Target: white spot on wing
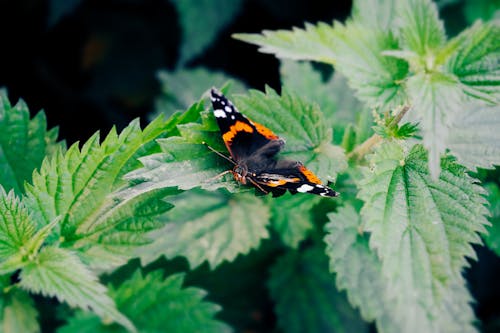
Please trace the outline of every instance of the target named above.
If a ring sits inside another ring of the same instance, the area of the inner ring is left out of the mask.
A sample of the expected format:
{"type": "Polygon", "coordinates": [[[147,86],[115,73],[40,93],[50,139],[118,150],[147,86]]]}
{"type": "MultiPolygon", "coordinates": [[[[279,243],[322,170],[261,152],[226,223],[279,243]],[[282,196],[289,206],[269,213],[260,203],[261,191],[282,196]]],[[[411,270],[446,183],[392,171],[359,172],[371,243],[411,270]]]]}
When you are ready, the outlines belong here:
{"type": "Polygon", "coordinates": [[[225,106],[225,108],[224,108],[226,112],[231,113],[232,111],[231,107],[229,106],[225,106]]]}
{"type": "Polygon", "coordinates": [[[219,109],[215,110],[214,109],[214,114],[216,118],[226,118],[226,114],[223,110],[219,109]]]}
{"type": "Polygon", "coordinates": [[[231,119],[234,120],[235,118],[235,116],[233,115],[231,115],[231,119]]]}
{"type": "Polygon", "coordinates": [[[298,189],[297,187],[297,192],[305,193],[308,192],[313,189],[313,186],[306,184],[301,185],[298,189]]]}

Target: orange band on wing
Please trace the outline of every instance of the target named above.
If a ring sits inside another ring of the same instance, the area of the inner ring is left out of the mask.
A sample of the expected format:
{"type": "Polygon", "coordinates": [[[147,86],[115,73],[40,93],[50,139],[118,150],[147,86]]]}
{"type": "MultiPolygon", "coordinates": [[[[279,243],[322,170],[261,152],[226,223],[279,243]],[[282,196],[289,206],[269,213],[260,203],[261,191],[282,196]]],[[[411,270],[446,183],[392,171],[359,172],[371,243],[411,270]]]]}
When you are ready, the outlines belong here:
{"type": "Polygon", "coordinates": [[[260,124],[256,123],[254,123],[254,125],[259,133],[263,135],[265,137],[272,140],[278,139],[280,138],[271,131],[271,130],[260,124]]]}
{"type": "Polygon", "coordinates": [[[253,132],[253,128],[249,125],[241,121],[237,121],[234,125],[231,126],[228,132],[224,133],[222,137],[225,143],[231,142],[238,132],[244,131],[245,132],[251,133],[253,132]]]}
{"type": "Polygon", "coordinates": [[[306,178],[309,182],[317,184],[322,184],[322,183],[318,177],[311,171],[306,168],[306,167],[302,165],[303,166],[299,166],[299,170],[306,178]]]}
{"type": "Polygon", "coordinates": [[[265,183],[266,186],[272,187],[276,187],[284,185],[288,183],[295,183],[300,181],[300,179],[298,178],[287,178],[289,179],[285,179],[273,180],[265,183]]]}

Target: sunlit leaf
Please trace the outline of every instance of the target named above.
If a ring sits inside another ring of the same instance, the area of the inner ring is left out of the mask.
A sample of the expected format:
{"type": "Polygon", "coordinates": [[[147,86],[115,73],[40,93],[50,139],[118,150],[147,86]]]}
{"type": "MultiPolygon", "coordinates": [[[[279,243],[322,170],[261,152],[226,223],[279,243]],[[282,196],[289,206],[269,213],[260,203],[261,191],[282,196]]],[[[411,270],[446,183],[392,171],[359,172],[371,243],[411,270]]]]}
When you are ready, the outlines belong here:
{"type": "Polygon", "coordinates": [[[192,190],[177,196],[169,201],[176,207],[162,217],[165,226],[160,230],[155,231],[150,234],[155,242],[142,248],[139,253],[144,265],[164,255],[169,259],[178,256],[183,256],[187,258],[192,268],[206,261],[214,268],[225,260],[232,261],[238,254],[246,254],[252,249],[258,247],[262,239],[268,237],[268,232],[266,228],[269,222],[269,210],[258,197],[249,193],[231,194],[226,191],[211,192],[199,190],[192,190]]]}
{"type": "Polygon", "coordinates": [[[452,50],[450,55],[445,65],[447,70],[455,75],[462,84],[465,92],[474,97],[489,101],[500,102],[500,46],[498,42],[498,37],[500,34],[500,25],[498,21],[493,21],[488,23],[483,23],[479,22],[461,33],[449,42],[447,48],[452,50]]]}
{"type": "Polygon", "coordinates": [[[39,254],[36,261],[30,263],[23,268],[20,277],[21,281],[19,286],[33,293],[38,293],[46,296],[55,297],[60,301],[68,303],[71,307],[77,307],[87,310],[91,310],[103,318],[108,318],[122,325],[131,331],[135,331],[133,324],[117,310],[114,301],[106,294],[106,287],[100,284],[96,277],[83,265],[76,255],[69,251],[54,247],[46,247],[39,254]]]}

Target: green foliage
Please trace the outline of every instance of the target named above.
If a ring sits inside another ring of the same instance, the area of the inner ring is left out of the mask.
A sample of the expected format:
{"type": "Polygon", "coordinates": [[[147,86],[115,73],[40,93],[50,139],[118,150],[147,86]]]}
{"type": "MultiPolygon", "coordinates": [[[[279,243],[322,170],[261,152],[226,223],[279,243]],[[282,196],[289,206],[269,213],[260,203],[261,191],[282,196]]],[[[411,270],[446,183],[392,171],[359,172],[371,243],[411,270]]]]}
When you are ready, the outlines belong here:
{"type": "Polygon", "coordinates": [[[397,296],[395,300],[400,316],[407,317],[410,311],[414,314],[412,327],[426,327],[427,320],[429,329],[436,325],[430,318],[441,306],[451,286],[457,281],[461,281],[461,271],[466,264],[465,256],[475,258],[471,243],[481,243],[477,232],[484,232],[487,225],[484,192],[465,172],[465,168],[447,159],[442,161],[442,172],[438,180],[432,178],[427,168],[426,153],[422,146],[416,145],[406,154],[400,145],[394,143],[383,145],[371,158],[372,168],[360,184],[359,196],[365,203],[361,213],[366,230],[370,232],[370,246],[376,250],[382,261],[382,271],[389,279],[396,291],[397,296]],[[411,309],[408,304],[415,305],[411,309]],[[406,308],[412,310],[400,310],[406,308]]]}
{"type": "Polygon", "coordinates": [[[66,153],[58,152],[50,159],[45,160],[40,170],[34,174],[33,184],[27,187],[26,204],[38,225],[45,225],[57,217],[61,219],[52,241],[58,241],[62,247],[69,247],[82,253],[86,261],[97,267],[110,267],[124,262],[130,255],[130,250],[147,242],[141,235],[159,225],[153,218],[172,207],[160,199],[167,194],[164,190],[145,194],[140,198],[133,197],[125,198],[113,198],[110,193],[126,184],[121,178],[125,172],[137,166],[137,155],[156,150],[155,139],[162,134],[166,124],[160,117],[142,132],[137,121],[133,121],[119,136],[114,128],[100,145],[98,133],[93,136],[79,149],[77,143],[70,147],[66,153]]]}
{"type": "Polygon", "coordinates": [[[13,189],[18,194],[24,193],[24,181],[31,182],[33,170],[40,167],[43,159],[46,155],[50,156],[52,152],[62,145],[56,143],[58,132],[57,128],[47,131],[47,126],[45,114],[40,111],[34,118],[30,119],[30,114],[27,105],[21,100],[14,107],[10,104],[5,90],[0,90],[0,148],[2,153],[0,156],[0,183],[6,191],[13,189]]]}
{"type": "MultiPolygon", "coordinates": [[[[183,279],[183,274],[176,274],[164,279],[162,271],[151,272],[144,276],[137,270],[133,275],[116,289],[110,287],[110,293],[115,300],[118,308],[132,320],[140,332],[180,332],[215,332],[231,332],[230,328],[225,324],[212,318],[221,308],[217,305],[203,300],[206,294],[204,290],[191,287],[182,289],[183,279]]],[[[75,332],[123,332],[119,328],[99,321],[97,317],[91,314],[79,313],[69,320],[68,324],[58,330],[58,333],[75,332]]]]}
{"type": "Polygon", "coordinates": [[[67,250],[54,247],[46,247],[39,254],[36,261],[31,262],[23,268],[20,278],[21,278],[20,286],[29,291],[51,297],[55,296],[58,300],[66,302],[71,306],[91,310],[103,318],[110,319],[119,323],[125,327],[130,331],[135,331],[133,324],[117,310],[113,301],[106,293],[106,288],[98,282],[96,278],[79,259],[76,255],[67,250]]]}
{"type": "MultiPolygon", "coordinates": [[[[228,75],[203,69],[163,71],[158,75],[163,86],[156,112],[163,113],[142,130],[136,119],[120,132],[113,128],[102,140],[98,132],[87,141],[68,148],[56,142],[56,130],[47,131],[43,112],[30,119],[27,107],[21,102],[12,107],[4,92],[0,94],[0,270],[0,332],[38,332],[46,329],[38,323],[41,297],[53,298],[54,312],[66,321],[57,332],[227,332],[233,330],[214,316],[233,322],[236,330],[259,330],[276,316],[277,328],[287,332],[368,331],[367,322],[373,322],[379,332],[476,332],[472,299],[462,274],[483,236],[486,245],[499,254],[499,182],[483,169],[500,165],[500,138],[498,21],[478,22],[448,41],[436,4],[428,0],[359,0],[354,3],[352,16],[344,23],[305,24],[305,28],[234,35],[239,39],[259,45],[262,51],[284,58],[280,68],[282,87],[280,94],[267,86],[264,92],[246,89],[237,81],[228,85],[228,75]],[[287,140],[280,157],[301,161],[324,181],[333,181],[343,196],[334,199],[304,194],[258,197],[251,186],[239,185],[228,172],[234,165],[207,147],[228,155],[205,93],[212,86],[220,86],[241,112],[287,140]],[[333,74],[323,66],[294,60],[318,61],[334,67],[333,74]],[[483,187],[475,177],[489,181],[483,187]],[[247,327],[252,320],[262,326],[247,327]],[[487,200],[491,214],[489,230],[487,200]]],[[[176,1],[184,40],[179,63],[183,65],[196,58],[234,18],[242,2],[208,1],[176,1]]]]}
{"type": "Polygon", "coordinates": [[[187,258],[191,267],[195,267],[207,260],[211,267],[215,267],[225,260],[232,261],[239,254],[248,253],[250,249],[258,247],[261,240],[269,236],[266,227],[269,222],[269,211],[255,195],[247,193],[232,195],[226,191],[211,192],[199,190],[192,190],[184,193],[170,200],[176,207],[163,216],[164,227],[150,235],[155,241],[141,250],[141,258],[144,264],[150,263],[163,253],[168,259],[177,256],[183,256],[187,258]]]}
{"type": "Polygon", "coordinates": [[[454,132],[452,120],[465,102],[465,96],[498,104],[498,77],[500,58],[497,40],[499,26],[498,21],[483,23],[479,22],[447,43],[442,21],[438,17],[436,5],[429,0],[382,1],[381,3],[365,0],[356,2],[353,11],[353,17],[344,24],[336,22],[331,26],[321,22],[317,25],[307,24],[305,30],[295,28],[291,31],[265,31],[261,34],[236,34],[236,38],[261,46],[261,51],[274,54],[278,57],[299,60],[314,60],[330,64],[347,77],[350,85],[357,93],[358,97],[370,106],[384,110],[409,102],[414,108],[408,117],[419,122],[423,133],[423,143],[430,153],[429,164],[433,177],[438,177],[440,156],[445,152],[448,134],[454,132]]]}
{"type": "Polygon", "coordinates": [[[246,89],[243,84],[221,72],[209,71],[203,68],[197,68],[195,69],[186,69],[176,70],[175,72],[161,71],[158,74],[158,78],[161,84],[162,93],[156,103],[157,113],[161,113],[169,116],[176,111],[183,111],[190,107],[193,103],[197,102],[202,95],[210,86],[222,86],[229,81],[232,92],[242,92],[246,89]]]}
{"type": "Polygon", "coordinates": [[[368,332],[368,326],[357,319],[358,315],[349,306],[343,294],[339,293],[336,289],[333,277],[328,271],[327,259],[322,250],[318,248],[311,248],[301,253],[297,252],[291,252],[280,258],[272,268],[269,283],[269,288],[272,296],[276,303],[276,311],[278,318],[278,325],[285,332],[368,332]]]}
{"type": "Polygon", "coordinates": [[[223,29],[234,20],[241,6],[242,0],[172,0],[172,2],[177,9],[179,15],[183,36],[183,41],[180,52],[180,65],[184,64],[198,55],[214,40],[219,31],[223,29]]]}
{"type": "Polygon", "coordinates": [[[0,300],[0,332],[5,333],[15,333],[19,332],[34,333],[39,332],[40,330],[37,319],[38,313],[34,306],[34,302],[26,292],[16,288],[8,288],[8,280],[5,276],[1,278],[0,287],[3,291],[0,300]]]}

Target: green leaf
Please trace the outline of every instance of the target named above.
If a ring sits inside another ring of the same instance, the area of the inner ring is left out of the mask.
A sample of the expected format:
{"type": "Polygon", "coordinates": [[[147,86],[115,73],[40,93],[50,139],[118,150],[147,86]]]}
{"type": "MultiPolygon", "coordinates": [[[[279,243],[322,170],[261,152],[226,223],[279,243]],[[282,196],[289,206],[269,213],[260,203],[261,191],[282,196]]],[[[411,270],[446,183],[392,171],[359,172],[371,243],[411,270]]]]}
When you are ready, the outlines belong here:
{"type": "Polygon", "coordinates": [[[419,74],[412,77],[408,80],[407,86],[413,108],[407,115],[406,119],[412,121],[419,122],[421,126],[424,146],[429,150],[429,167],[434,178],[438,178],[440,171],[440,158],[446,147],[446,140],[449,134],[449,128],[451,125],[453,114],[458,112],[463,107],[462,98],[462,94],[458,85],[451,78],[435,73],[437,74],[419,74]]]}
{"type": "Polygon", "coordinates": [[[326,127],[333,127],[334,142],[340,143],[347,125],[355,122],[362,112],[368,111],[354,95],[354,92],[348,87],[346,79],[338,72],[334,72],[330,79],[324,82],[320,72],[315,70],[310,62],[300,62],[289,60],[282,60],[280,70],[282,83],[287,91],[296,95],[309,103],[317,103],[324,116],[326,127]]]}
{"type": "Polygon", "coordinates": [[[54,247],[45,247],[38,255],[36,260],[29,263],[21,272],[19,285],[23,288],[31,292],[51,297],[55,297],[60,301],[68,303],[72,307],[77,307],[87,310],[91,310],[104,319],[110,319],[122,325],[131,331],[135,331],[133,324],[116,309],[114,301],[106,294],[106,287],[100,284],[95,276],[84,266],[76,255],[70,251],[54,247]]]}
{"type": "Polygon", "coordinates": [[[491,215],[489,219],[492,225],[488,228],[488,234],[483,237],[487,246],[499,256],[500,256],[500,189],[497,184],[493,183],[486,183],[485,186],[488,192],[488,197],[489,207],[491,215]]]}
{"type": "Polygon", "coordinates": [[[438,299],[438,304],[432,308],[432,315],[423,313],[419,300],[410,303],[407,298],[401,300],[400,288],[407,289],[409,285],[402,285],[388,280],[382,271],[382,263],[375,253],[368,247],[368,237],[362,233],[362,223],[359,215],[352,206],[348,205],[337,212],[328,215],[330,221],[326,226],[327,235],[325,239],[327,246],[327,253],[330,257],[330,269],[337,274],[337,288],[346,290],[350,303],[354,306],[359,307],[364,319],[370,321],[375,320],[378,332],[477,332],[472,324],[475,320],[473,312],[470,306],[471,298],[462,279],[451,281],[446,289],[441,289],[443,297],[438,299]]]}
{"type": "Polygon", "coordinates": [[[158,71],[158,78],[161,84],[161,88],[162,92],[159,99],[156,102],[156,113],[161,113],[169,115],[178,110],[186,110],[194,103],[198,101],[202,95],[212,86],[220,87],[229,81],[231,88],[231,92],[235,92],[244,93],[245,87],[243,83],[219,71],[210,71],[204,68],[196,68],[194,69],[181,69],[173,72],[163,71],[158,71]]]}
{"type": "Polygon", "coordinates": [[[270,53],[279,58],[285,58],[297,60],[310,60],[328,63],[334,65],[336,57],[334,49],[335,44],[332,38],[333,25],[321,22],[316,25],[305,23],[305,29],[295,28],[292,30],[281,30],[273,31],[265,30],[260,34],[233,34],[232,37],[236,39],[260,46],[259,51],[263,53],[270,53]]]}
{"type": "Polygon", "coordinates": [[[445,142],[446,146],[457,159],[459,163],[474,171],[478,168],[491,169],[495,165],[500,165],[500,148],[498,144],[500,137],[500,105],[488,106],[477,103],[470,103],[462,106],[462,108],[458,109],[453,116],[453,124],[445,142]]]}
{"type": "Polygon", "coordinates": [[[381,262],[374,252],[370,250],[368,243],[368,237],[362,233],[362,223],[359,215],[352,206],[340,207],[338,212],[328,214],[329,222],[325,227],[326,232],[325,241],[327,245],[326,252],[330,259],[330,270],[336,274],[336,283],[339,290],[346,290],[349,302],[353,306],[359,308],[361,314],[365,320],[370,321],[376,320],[378,330],[382,332],[399,332],[402,326],[401,318],[392,318],[394,307],[389,296],[389,285],[383,275],[381,262]]]}
{"type": "Polygon", "coordinates": [[[448,43],[446,51],[450,53],[446,62],[445,67],[447,71],[454,74],[463,85],[464,92],[474,97],[489,101],[500,103],[500,46],[498,42],[498,37],[500,34],[500,25],[497,20],[487,23],[478,22],[468,29],[464,31],[448,43]]]}
{"type": "Polygon", "coordinates": [[[498,18],[500,17],[500,0],[476,0],[474,1],[466,1],[464,4],[464,13],[468,23],[471,24],[478,20],[488,21],[488,20],[498,18]]]}
{"type": "Polygon", "coordinates": [[[0,262],[1,262],[16,254],[29,255],[24,247],[32,238],[36,231],[36,227],[31,219],[30,219],[28,210],[27,210],[12,190],[7,194],[1,186],[0,188],[0,262]]]}
{"type": "Polygon", "coordinates": [[[183,190],[188,190],[198,186],[204,189],[214,190],[223,186],[233,192],[238,190],[235,182],[232,178],[217,176],[226,171],[232,169],[233,165],[213,152],[202,143],[205,142],[213,148],[224,153],[224,146],[214,117],[211,111],[203,111],[204,107],[202,102],[193,105],[187,112],[192,114],[189,120],[193,122],[177,124],[177,134],[181,135],[156,140],[163,152],[146,156],[140,159],[144,167],[131,172],[124,177],[131,182],[130,187],[121,192],[120,196],[133,196],[150,191],[170,187],[177,187],[183,190]],[[201,123],[194,122],[201,119],[201,123]]]}
{"type": "Polygon", "coordinates": [[[37,321],[38,313],[34,305],[33,299],[25,292],[15,287],[11,288],[7,286],[8,283],[0,283],[0,287],[4,290],[0,296],[0,333],[16,333],[20,332],[27,333],[37,333],[41,331],[37,321]]]}
{"type": "Polygon", "coordinates": [[[47,132],[47,126],[45,114],[41,112],[31,119],[27,105],[21,100],[14,107],[10,103],[5,90],[0,90],[0,183],[7,191],[13,188],[18,195],[24,192],[24,181],[31,182],[32,174],[35,169],[40,167],[43,159],[47,155],[49,155],[58,148],[64,145],[56,143],[58,132],[57,127],[47,132]]]}
{"type": "Polygon", "coordinates": [[[155,242],[142,248],[139,252],[143,265],[150,263],[162,255],[171,258],[178,256],[185,256],[193,269],[206,260],[213,269],[225,260],[232,261],[240,254],[246,254],[252,249],[258,247],[262,239],[268,237],[268,232],[266,228],[269,222],[269,209],[260,199],[251,194],[243,193],[232,195],[226,191],[209,192],[200,190],[192,190],[177,196],[170,201],[176,207],[162,217],[165,227],[150,234],[155,242]]]}
{"type": "Polygon", "coordinates": [[[179,62],[181,66],[201,54],[216,38],[218,33],[221,31],[235,19],[241,7],[242,0],[172,0],[173,4],[177,9],[182,30],[183,39],[180,52],[180,57],[179,62]]]}
{"type": "Polygon", "coordinates": [[[387,109],[404,103],[406,98],[402,83],[408,73],[408,64],[404,60],[383,55],[384,51],[399,49],[399,42],[392,33],[378,30],[363,26],[349,21],[345,26],[338,23],[332,36],[335,43],[336,56],[336,69],[348,78],[349,84],[357,93],[357,97],[371,107],[379,107],[383,109],[387,109]]]}
{"type": "Polygon", "coordinates": [[[321,199],[319,196],[306,196],[292,195],[288,193],[287,194],[277,198],[273,198],[271,202],[271,225],[278,233],[285,244],[293,248],[297,248],[300,242],[306,238],[309,232],[314,226],[314,222],[311,210],[321,199]]]}
{"type": "Polygon", "coordinates": [[[271,274],[269,282],[269,287],[272,297],[276,303],[276,312],[278,319],[278,326],[285,332],[368,332],[368,326],[360,319],[358,314],[350,307],[343,294],[339,293],[335,287],[334,277],[328,270],[327,258],[320,249],[312,248],[301,253],[293,251],[281,257],[271,269],[271,274]]]}
{"type": "Polygon", "coordinates": [[[444,45],[446,38],[444,30],[443,22],[439,20],[437,6],[432,0],[405,0],[398,1],[397,14],[400,21],[399,31],[401,38],[403,49],[416,53],[417,55],[427,57],[426,62],[432,61],[433,51],[437,50],[444,45]]]}
{"type": "Polygon", "coordinates": [[[315,70],[310,62],[301,62],[285,59],[281,61],[280,70],[281,82],[287,91],[310,103],[317,103],[328,122],[330,128],[335,122],[331,121],[336,110],[337,100],[336,102],[337,93],[334,89],[333,80],[324,81],[320,72],[315,70]]]}
{"type": "MultiPolygon", "coordinates": [[[[137,270],[132,276],[116,289],[111,289],[110,292],[116,301],[118,308],[132,320],[140,332],[149,333],[158,332],[185,333],[183,332],[217,333],[232,332],[231,328],[224,323],[216,320],[212,317],[221,309],[218,305],[202,300],[206,295],[206,291],[194,287],[182,288],[184,274],[176,274],[164,279],[162,271],[153,271],[144,276],[137,270]]],[[[58,333],[82,332],[87,333],[97,332],[101,333],[122,331],[113,326],[105,325],[99,322],[96,317],[79,313],[65,326],[59,329],[58,333]]]]}
{"type": "Polygon", "coordinates": [[[353,1],[352,18],[356,23],[375,30],[382,31],[387,31],[393,28],[394,20],[397,16],[396,11],[398,0],[357,0],[353,1]]]}
{"type": "Polygon", "coordinates": [[[347,167],[346,159],[343,151],[340,147],[332,145],[332,131],[326,124],[323,116],[316,105],[308,103],[295,95],[283,89],[281,97],[273,89],[267,88],[265,93],[254,90],[250,91],[249,95],[235,97],[235,104],[241,112],[253,120],[271,129],[275,133],[286,140],[285,148],[280,155],[284,158],[301,161],[321,179],[334,181],[339,173],[347,167]]]}
{"type": "MultiPolygon", "coordinates": [[[[51,238],[52,242],[61,242],[62,247],[70,247],[84,254],[92,248],[101,235],[105,237],[106,233],[126,228],[131,223],[138,225],[133,232],[138,235],[149,231],[150,215],[141,220],[141,215],[136,213],[149,204],[145,200],[152,200],[160,213],[167,209],[167,206],[158,207],[158,196],[143,196],[144,202],[138,202],[132,197],[124,201],[118,201],[109,194],[122,187],[126,183],[122,178],[124,173],[139,166],[137,157],[157,149],[155,139],[163,135],[166,123],[160,117],[142,131],[138,121],[134,121],[118,135],[114,128],[100,145],[98,133],[93,136],[79,149],[77,144],[71,146],[64,155],[60,150],[53,158],[45,160],[39,172],[34,173],[33,184],[27,187],[26,205],[31,212],[34,220],[42,226],[50,222],[57,216],[61,217],[60,226],[57,230],[57,234],[51,238]]],[[[128,245],[128,241],[117,245],[117,247],[128,245]]],[[[107,254],[113,258],[113,250],[107,254]]]]}
{"type": "MultiPolygon", "coordinates": [[[[480,243],[479,232],[483,233],[487,224],[484,192],[465,171],[467,170],[449,159],[441,160],[442,171],[438,180],[431,177],[428,169],[426,152],[421,145],[416,145],[406,154],[404,149],[396,143],[385,143],[371,158],[372,168],[366,174],[366,178],[361,182],[359,196],[365,203],[361,213],[367,231],[371,232],[370,245],[376,250],[382,261],[382,271],[395,286],[394,290],[398,298],[398,304],[413,304],[420,308],[422,318],[433,316],[433,309],[441,305],[440,300],[455,302],[454,298],[466,293],[448,293],[455,283],[463,287],[460,273],[467,264],[466,257],[476,258],[471,244],[480,243]]],[[[463,299],[471,298],[465,295],[463,299]]]]}

